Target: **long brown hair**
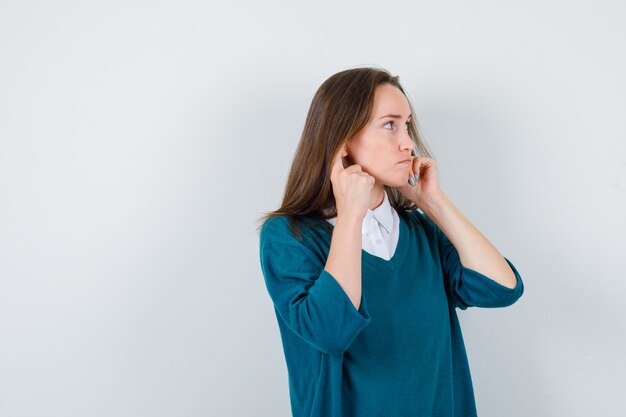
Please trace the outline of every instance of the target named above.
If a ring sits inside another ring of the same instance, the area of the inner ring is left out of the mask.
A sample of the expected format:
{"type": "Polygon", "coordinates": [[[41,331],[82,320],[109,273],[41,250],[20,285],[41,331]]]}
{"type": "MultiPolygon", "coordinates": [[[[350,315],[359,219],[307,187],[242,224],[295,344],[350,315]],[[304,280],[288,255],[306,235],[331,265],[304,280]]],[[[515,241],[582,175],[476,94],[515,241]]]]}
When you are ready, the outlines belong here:
{"type": "MultiPolygon", "coordinates": [[[[318,89],[311,103],[300,140],[290,170],[281,205],[278,209],[265,213],[259,220],[258,231],[269,217],[288,216],[290,229],[297,239],[301,239],[301,229],[306,219],[323,220],[337,216],[334,193],[330,179],[332,159],[344,143],[352,138],[368,123],[373,106],[376,87],[387,82],[396,87],[406,94],[399,81],[399,76],[393,76],[382,68],[364,67],[345,70],[330,76],[318,89]]],[[[406,218],[406,210],[416,209],[415,204],[406,198],[395,188],[385,185],[391,206],[395,208],[400,216],[406,218]]],[[[422,139],[416,120],[416,115],[407,96],[412,116],[409,125],[409,133],[416,146],[417,155],[432,158],[432,154],[422,139]]],[[[323,221],[325,229],[330,233],[331,229],[327,221],[323,221]]]]}

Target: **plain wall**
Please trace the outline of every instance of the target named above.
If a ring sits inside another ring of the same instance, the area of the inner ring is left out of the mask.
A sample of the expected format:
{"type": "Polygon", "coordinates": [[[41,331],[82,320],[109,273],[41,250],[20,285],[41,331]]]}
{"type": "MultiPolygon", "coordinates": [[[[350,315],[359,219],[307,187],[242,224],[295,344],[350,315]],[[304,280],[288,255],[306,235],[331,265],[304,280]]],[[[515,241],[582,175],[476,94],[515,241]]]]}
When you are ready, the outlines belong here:
{"type": "Polygon", "coordinates": [[[518,268],[525,282],[525,295],[509,308],[458,310],[472,372],[479,416],[625,416],[626,316],[621,305],[626,287],[624,267],[626,194],[626,80],[626,6],[620,1],[474,1],[339,2],[69,1],[4,1],[0,3],[0,413],[1,417],[78,416],[288,416],[290,410],[286,367],[275,314],[260,271],[256,218],[279,206],[291,162],[314,91],[328,76],[347,68],[375,64],[398,75],[415,108],[417,121],[437,160],[441,186],[467,218],[518,268]]]}

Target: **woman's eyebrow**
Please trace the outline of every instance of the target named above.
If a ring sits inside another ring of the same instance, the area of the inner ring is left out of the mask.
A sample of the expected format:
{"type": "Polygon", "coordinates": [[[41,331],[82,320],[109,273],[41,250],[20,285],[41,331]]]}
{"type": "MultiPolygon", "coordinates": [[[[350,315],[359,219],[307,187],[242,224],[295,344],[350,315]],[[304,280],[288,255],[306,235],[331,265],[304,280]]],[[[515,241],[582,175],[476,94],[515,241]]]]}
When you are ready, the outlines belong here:
{"type": "MultiPolygon", "coordinates": [[[[388,114],[379,118],[380,119],[385,118],[390,117],[388,118],[400,119],[401,117],[401,115],[392,114],[388,114]]],[[[410,113],[409,116],[406,118],[409,119],[411,118],[411,114],[410,113]]]]}

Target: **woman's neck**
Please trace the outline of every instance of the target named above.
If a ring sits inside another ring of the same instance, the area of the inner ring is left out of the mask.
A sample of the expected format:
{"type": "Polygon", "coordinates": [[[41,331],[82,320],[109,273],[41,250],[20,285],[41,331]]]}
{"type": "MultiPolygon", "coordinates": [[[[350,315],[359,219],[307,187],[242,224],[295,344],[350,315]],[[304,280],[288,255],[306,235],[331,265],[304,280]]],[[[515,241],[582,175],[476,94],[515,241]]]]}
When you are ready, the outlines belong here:
{"type": "Polygon", "coordinates": [[[384,185],[380,184],[375,184],[371,192],[371,197],[369,207],[370,210],[373,210],[378,207],[383,203],[384,199],[384,185]]]}

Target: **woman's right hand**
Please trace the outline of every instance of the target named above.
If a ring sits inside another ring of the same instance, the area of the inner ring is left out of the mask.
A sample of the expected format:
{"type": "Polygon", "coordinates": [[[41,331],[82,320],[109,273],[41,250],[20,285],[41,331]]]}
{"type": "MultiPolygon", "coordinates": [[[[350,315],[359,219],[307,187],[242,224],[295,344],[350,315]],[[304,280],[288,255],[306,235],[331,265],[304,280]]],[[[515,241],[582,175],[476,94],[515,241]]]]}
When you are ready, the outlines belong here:
{"type": "Polygon", "coordinates": [[[344,169],[343,159],[347,154],[346,145],[344,144],[335,157],[333,163],[331,173],[331,180],[333,193],[335,197],[337,212],[338,217],[347,214],[356,217],[361,220],[364,218],[367,212],[371,198],[371,191],[375,183],[374,177],[363,171],[360,165],[354,164],[344,169]]]}

